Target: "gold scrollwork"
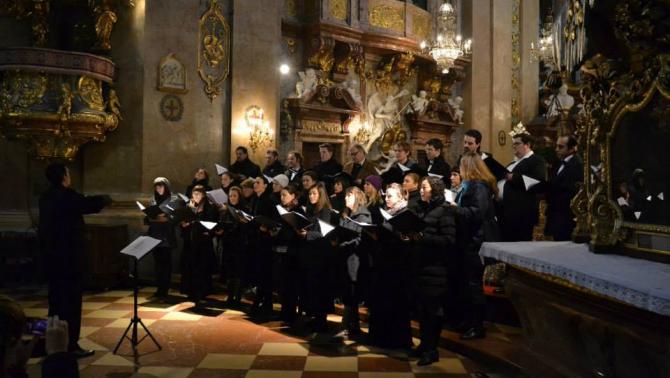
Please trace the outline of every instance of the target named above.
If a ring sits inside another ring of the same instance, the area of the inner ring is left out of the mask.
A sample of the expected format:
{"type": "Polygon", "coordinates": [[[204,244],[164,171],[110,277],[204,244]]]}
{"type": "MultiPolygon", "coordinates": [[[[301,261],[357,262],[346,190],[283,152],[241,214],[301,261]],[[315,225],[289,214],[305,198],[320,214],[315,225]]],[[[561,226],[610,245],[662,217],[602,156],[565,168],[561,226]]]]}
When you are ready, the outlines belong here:
{"type": "Polygon", "coordinates": [[[341,129],[341,125],[338,123],[330,122],[326,122],[322,120],[303,120],[302,123],[303,130],[307,131],[316,132],[325,132],[333,134],[339,133],[341,129]]]}
{"type": "Polygon", "coordinates": [[[332,38],[313,38],[311,42],[313,51],[314,51],[308,60],[308,65],[315,67],[322,71],[327,77],[333,67],[334,61],[334,49],[335,43],[332,38]]]}
{"type": "Polygon", "coordinates": [[[369,13],[370,24],[373,26],[390,30],[402,33],[405,29],[405,18],[404,5],[391,5],[385,2],[377,1],[372,3],[369,13]]]}
{"type": "Polygon", "coordinates": [[[348,0],[330,0],[329,2],[330,16],[334,19],[342,21],[346,21],[348,8],[348,0]]]}
{"type": "Polygon", "coordinates": [[[90,108],[99,111],[104,111],[105,107],[104,100],[102,94],[102,86],[100,81],[92,78],[88,76],[81,76],[78,81],[77,86],[77,90],[80,97],[90,108]]]}
{"type": "Polygon", "coordinates": [[[297,17],[298,13],[297,0],[285,0],[284,5],[286,12],[286,14],[290,17],[297,17]]]}
{"type": "Polygon", "coordinates": [[[198,72],[205,85],[205,92],[211,101],[220,94],[220,83],[225,80],[229,72],[230,46],[230,26],[224,17],[218,4],[218,0],[210,0],[210,4],[209,8],[201,17],[199,23],[198,52],[198,72]]]}

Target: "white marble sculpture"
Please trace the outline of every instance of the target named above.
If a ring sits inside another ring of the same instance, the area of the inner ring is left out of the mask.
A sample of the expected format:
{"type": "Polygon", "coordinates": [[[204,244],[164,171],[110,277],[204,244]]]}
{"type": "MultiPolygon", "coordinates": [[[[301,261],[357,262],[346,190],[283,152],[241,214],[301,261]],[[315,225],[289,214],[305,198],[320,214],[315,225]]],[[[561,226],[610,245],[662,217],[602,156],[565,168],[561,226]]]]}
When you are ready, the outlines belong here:
{"type": "Polygon", "coordinates": [[[560,114],[560,112],[568,113],[574,105],[574,97],[568,94],[568,86],[564,83],[559,89],[558,94],[550,96],[548,100],[544,101],[548,108],[546,116],[551,117],[556,116],[560,114]]]}
{"type": "Polygon", "coordinates": [[[427,98],[427,92],[423,90],[419,91],[419,96],[412,95],[412,100],[410,105],[407,109],[407,114],[412,114],[416,113],[418,115],[422,115],[425,111],[429,102],[427,98]]]}
{"type": "Polygon", "coordinates": [[[360,94],[358,90],[358,82],[355,78],[350,80],[342,82],[342,87],[349,93],[355,102],[359,107],[362,105],[362,100],[360,94]]]}
{"type": "Polygon", "coordinates": [[[456,97],[452,99],[450,98],[448,101],[453,111],[454,117],[454,121],[459,124],[463,124],[462,120],[464,112],[461,108],[462,103],[464,99],[460,96],[456,96],[456,97]]]}
{"type": "Polygon", "coordinates": [[[317,78],[315,70],[311,68],[309,68],[304,71],[300,71],[298,74],[300,79],[296,84],[296,91],[297,97],[304,97],[312,93],[316,89],[317,83],[317,78]]]}

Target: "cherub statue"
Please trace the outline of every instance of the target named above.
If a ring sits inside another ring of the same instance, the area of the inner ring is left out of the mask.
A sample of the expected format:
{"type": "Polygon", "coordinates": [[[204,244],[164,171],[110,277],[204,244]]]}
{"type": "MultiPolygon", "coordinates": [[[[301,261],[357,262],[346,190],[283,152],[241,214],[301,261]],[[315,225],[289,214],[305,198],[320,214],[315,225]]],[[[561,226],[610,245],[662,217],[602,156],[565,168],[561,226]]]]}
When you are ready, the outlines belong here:
{"type": "Polygon", "coordinates": [[[121,115],[121,107],[119,99],[114,89],[110,89],[109,91],[109,95],[108,108],[111,113],[115,115],[119,120],[123,119],[121,115]]]}
{"type": "Polygon", "coordinates": [[[429,101],[427,98],[427,92],[424,90],[419,91],[419,96],[412,95],[412,100],[409,107],[407,109],[406,114],[413,114],[422,115],[425,111],[429,101]]]}
{"type": "Polygon", "coordinates": [[[74,96],[70,87],[68,84],[62,84],[62,101],[59,107],[58,112],[61,116],[65,118],[69,117],[71,113],[72,103],[74,96]]]}
{"type": "Polygon", "coordinates": [[[317,76],[315,70],[311,68],[307,68],[304,72],[300,71],[298,74],[300,79],[296,84],[296,89],[297,97],[304,97],[312,93],[316,89],[317,83],[317,76]]]}
{"type": "Polygon", "coordinates": [[[448,101],[453,111],[454,117],[454,121],[458,123],[459,124],[463,124],[462,118],[464,113],[465,112],[461,109],[462,101],[463,103],[463,99],[461,96],[457,96],[453,99],[449,99],[448,101]]]}

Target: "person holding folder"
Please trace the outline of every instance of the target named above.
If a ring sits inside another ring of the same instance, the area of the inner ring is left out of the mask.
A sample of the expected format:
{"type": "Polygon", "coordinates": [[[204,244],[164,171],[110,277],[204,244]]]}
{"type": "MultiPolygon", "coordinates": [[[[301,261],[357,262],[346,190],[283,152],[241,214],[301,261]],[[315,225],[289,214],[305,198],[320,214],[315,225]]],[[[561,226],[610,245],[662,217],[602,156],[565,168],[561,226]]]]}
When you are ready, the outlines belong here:
{"type": "Polygon", "coordinates": [[[179,222],[185,236],[183,257],[184,261],[182,279],[188,297],[198,308],[204,304],[204,299],[212,290],[212,268],[216,265],[212,238],[216,235],[199,222],[216,222],[218,218],[217,210],[209,202],[206,197],[206,190],[202,185],[197,185],[192,189],[191,199],[187,205],[195,215],[190,219],[179,222]]]}
{"type": "Polygon", "coordinates": [[[220,242],[222,246],[222,269],[225,273],[228,296],[226,302],[228,306],[235,306],[240,304],[242,295],[242,282],[247,264],[246,263],[246,253],[248,244],[247,225],[236,220],[231,207],[245,211],[247,210],[242,201],[242,189],[236,186],[229,187],[228,198],[228,203],[220,209],[219,223],[221,227],[216,233],[220,238],[220,242]]]}
{"type": "MultiPolygon", "coordinates": [[[[459,251],[459,255],[453,255],[454,262],[449,268],[450,277],[462,277],[459,281],[467,285],[460,292],[464,293],[465,311],[463,319],[461,339],[467,340],[485,337],[486,333],[484,326],[485,306],[485,299],[482,280],[484,268],[478,252],[483,242],[499,241],[498,227],[495,218],[494,200],[497,196],[498,192],[495,178],[479,155],[474,152],[465,152],[460,161],[460,171],[463,179],[461,192],[455,198],[456,202],[454,206],[457,222],[457,242],[459,251]]],[[[455,289],[461,285],[456,284],[452,285],[455,289]]]]}
{"type": "Polygon", "coordinates": [[[419,357],[418,366],[428,365],[438,361],[439,357],[437,348],[442,327],[443,303],[446,292],[446,266],[449,254],[454,253],[456,234],[454,211],[445,203],[444,194],[445,186],[443,180],[437,177],[427,177],[422,180],[420,189],[421,201],[417,215],[423,220],[425,227],[422,232],[414,232],[406,235],[404,239],[410,241],[412,245],[411,260],[412,260],[414,293],[417,303],[417,310],[420,332],[420,344],[412,354],[419,357]]]}
{"type": "MultiPolygon", "coordinates": [[[[392,349],[409,348],[412,343],[410,317],[411,305],[409,287],[410,283],[409,260],[409,245],[402,242],[399,235],[388,222],[379,225],[380,229],[372,234],[373,244],[370,249],[372,257],[371,282],[368,299],[369,315],[369,333],[370,343],[378,347],[392,349]]],[[[407,209],[406,193],[400,184],[392,183],[387,187],[385,197],[385,211],[393,216],[407,209]]]]}
{"type": "Polygon", "coordinates": [[[506,167],[508,171],[503,181],[499,181],[500,198],[502,206],[502,212],[498,215],[503,241],[531,241],[533,237],[533,229],[539,219],[539,196],[546,180],[546,162],[541,156],[534,153],[531,147],[532,137],[526,132],[514,134],[512,146],[514,150],[515,160],[506,167]]]}
{"type": "Polygon", "coordinates": [[[410,171],[419,173],[420,175],[422,171],[415,160],[411,158],[411,147],[409,143],[405,142],[398,142],[393,147],[396,160],[393,164],[387,171],[382,173],[381,176],[385,185],[388,185],[392,183],[402,183],[405,174],[410,171]]]}
{"type": "Polygon", "coordinates": [[[299,261],[303,274],[303,299],[301,303],[308,315],[312,317],[311,326],[312,330],[318,332],[327,332],[327,315],[333,304],[333,290],[332,286],[333,278],[332,265],[334,261],[334,247],[330,239],[322,234],[319,222],[332,223],[332,212],[325,185],[320,182],[310,189],[308,195],[309,202],[306,214],[313,225],[298,231],[298,236],[304,240],[300,244],[299,261]]]}
{"type": "Polygon", "coordinates": [[[344,307],[344,313],[342,319],[342,325],[349,337],[360,334],[359,313],[359,302],[365,298],[368,286],[370,265],[368,251],[371,246],[371,241],[368,235],[364,233],[359,223],[370,224],[372,220],[371,215],[366,206],[367,202],[366,195],[357,187],[351,187],[346,190],[345,199],[345,207],[340,214],[339,225],[344,228],[353,231],[346,240],[338,240],[339,248],[337,252],[338,260],[339,289],[344,307]]]}
{"type": "Polygon", "coordinates": [[[384,201],[381,193],[383,182],[381,177],[376,175],[371,175],[366,178],[363,187],[365,195],[367,199],[366,205],[367,209],[371,215],[373,223],[378,224],[382,223],[382,217],[380,211],[384,201]]]}
{"type": "Polygon", "coordinates": [[[93,355],[95,351],[82,349],[78,344],[81,325],[82,297],[82,287],[86,255],[86,246],[85,226],[83,215],[97,213],[112,202],[110,196],[85,196],[72,189],[70,171],[64,164],[56,163],[48,165],[45,173],[50,185],[48,189],[39,199],[39,218],[38,235],[42,254],[45,259],[45,263],[48,285],[49,317],[58,315],[60,319],[67,321],[70,330],[68,350],[79,358],[93,355]]]}
{"type": "MultiPolygon", "coordinates": [[[[282,274],[279,278],[279,295],[281,303],[281,308],[280,319],[286,324],[290,326],[294,325],[297,319],[298,314],[297,310],[299,297],[301,292],[300,281],[302,274],[298,260],[298,253],[300,245],[300,241],[298,237],[299,228],[295,225],[283,221],[282,225],[277,233],[273,247],[279,261],[279,270],[282,274]]],[[[304,212],[299,205],[300,192],[298,188],[295,184],[288,184],[281,192],[281,208],[288,213],[292,212],[304,215],[304,212]]]]}
{"type": "Polygon", "coordinates": [[[411,210],[416,211],[418,210],[421,198],[419,187],[420,183],[420,176],[416,173],[412,172],[405,175],[402,186],[406,193],[408,203],[407,207],[411,210]]]}
{"type": "MultiPolygon", "coordinates": [[[[172,250],[177,244],[175,232],[175,226],[166,213],[161,213],[153,217],[147,216],[145,221],[149,226],[147,235],[162,241],[152,252],[154,260],[156,284],[157,290],[153,296],[159,299],[165,299],[168,295],[171,281],[172,267],[171,261],[172,250]]],[[[178,197],[171,193],[169,180],[164,177],[156,177],[153,182],[154,191],[150,203],[151,206],[163,204],[166,201],[176,201],[178,197]]]]}
{"type": "Polygon", "coordinates": [[[431,138],[426,143],[425,148],[426,160],[424,164],[426,174],[431,176],[440,178],[444,183],[447,188],[450,186],[449,175],[451,170],[450,166],[446,161],[443,156],[444,143],[439,139],[435,138],[431,138]]]}

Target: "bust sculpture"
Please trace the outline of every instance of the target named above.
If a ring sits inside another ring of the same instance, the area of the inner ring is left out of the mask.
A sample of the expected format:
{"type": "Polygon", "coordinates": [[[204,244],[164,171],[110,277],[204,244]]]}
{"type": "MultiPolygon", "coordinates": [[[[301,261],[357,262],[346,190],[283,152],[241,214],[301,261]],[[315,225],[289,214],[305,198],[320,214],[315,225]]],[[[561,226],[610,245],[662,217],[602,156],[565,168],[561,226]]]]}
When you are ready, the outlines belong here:
{"type": "Polygon", "coordinates": [[[548,117],[558,116],[561,112],[568,113],[574,105],[574,97],[568,94],[568,86],[564,83],[559,89],[558,93],[550,96],[548,100],[544,101],[546,106],[547,104],[548,108],[546,115],[548,117]]]}
{"type": "Polygon", "coordinates": [[[464,112],[461,108],[462,103],[464,99],[460,96],[456,96],[455,98],[451,99],[448,100],[449,104],[452,108],[453,112],[454,121],[458,123],[459,124],[463,124],[462,118],[464,113],[464,112]]]}

